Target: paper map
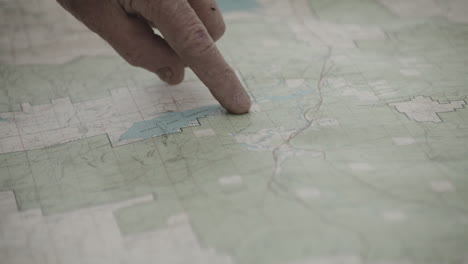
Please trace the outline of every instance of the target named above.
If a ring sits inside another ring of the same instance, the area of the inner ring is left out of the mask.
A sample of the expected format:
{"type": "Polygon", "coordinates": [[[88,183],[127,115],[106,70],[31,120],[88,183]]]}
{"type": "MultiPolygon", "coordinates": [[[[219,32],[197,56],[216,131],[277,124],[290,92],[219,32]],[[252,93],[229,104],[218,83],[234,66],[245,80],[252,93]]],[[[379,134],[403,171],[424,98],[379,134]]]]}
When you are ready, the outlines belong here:
{"type": "Polygon", "coordinates": [[[252,111],[249,115],[237,116],[227,114],[191,72],[187,72],[186,82],[168,87],[147,71],[131,67],[104,42],[69,15],[53,0],[1,0],[0,5],[0,263],[53,264],[57,263],[276,264],[468,264],[468,1],[458,0],[218,0],[229,30],[217,45],[244,83],[252,99],[252,111]]]}

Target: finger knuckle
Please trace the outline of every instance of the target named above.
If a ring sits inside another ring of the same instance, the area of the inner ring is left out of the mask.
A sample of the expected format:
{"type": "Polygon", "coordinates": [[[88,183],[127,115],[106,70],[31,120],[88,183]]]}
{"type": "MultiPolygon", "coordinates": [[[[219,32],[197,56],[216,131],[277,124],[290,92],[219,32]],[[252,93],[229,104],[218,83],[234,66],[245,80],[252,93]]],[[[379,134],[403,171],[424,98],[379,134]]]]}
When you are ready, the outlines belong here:
{"type": "Polygon", "coordinates": [[[135,12],[134,7],[133,9],[134,1],[132,0],[117,0],[120,5],[126,12],[130,14],[134,14],[135,12]]]}
{"type": "Polygon", "coordinates": [[[206,70],[207,77],[213,80],[229,80],[234,77],[235,73],[233,69],[228,65],[224,65],[226,66],[212,68],[207,71],[206,70]]]}
{"type": "Polygon", "coordinates": [[[145,55],[139,52],[128,52],[123,54],[122,55],[129,64],[136,67],[142,67],[143,60],[145,55]]]}
{"type": "Polygon", "coordinates": [[[196,23],[188,29],[185,37],[182,42],[183,44],[183,48],[184,52],[186,52],[188,56],[193,57],[199,57],[203,56],[208,53],[214,51],[215,47],[213,40],[204,25],[200,23],[196,23]]]}
{"type": "Polygon", "coordinates": [[[64,9],[68,11],[79,20],[85,24],[93,29],[95,24],[97,24],[96,21],[99,21],[100,17],[97,14],[95,8],[96,4],[95,0],[56,0],[64,9]]]}
{"type": "Polygon", "coordinates": [[[158,18],[162,18],[166,16],[168,12],[169,13],[170,13],[172,9],[170,5],[174,1],[156,0],[141,0],[135,1],[131,1],[134,2],[132,9],[134,10],[138,10],[139,13],[149,20],[157,20],[158,18]]]}

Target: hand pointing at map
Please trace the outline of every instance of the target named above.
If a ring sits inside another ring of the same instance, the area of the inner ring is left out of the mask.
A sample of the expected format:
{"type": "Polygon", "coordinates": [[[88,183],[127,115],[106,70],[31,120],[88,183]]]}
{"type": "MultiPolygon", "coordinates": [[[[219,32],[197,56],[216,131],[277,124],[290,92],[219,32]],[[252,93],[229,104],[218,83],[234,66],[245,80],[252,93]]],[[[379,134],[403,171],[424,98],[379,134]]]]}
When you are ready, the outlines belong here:
{"type": "Polygon", "coordinates": [[[228,65],[215,45],[215,41],[221,37],[225,29],[224,22],[215,0],[57,0],[60,4],[93,31],[104,39],[125,59],[133,66],[141,67],[155,73],[164,81],[170,84],[180,83],[183,79],[185,66],[190,67],[201,80],[210,90],[214,97],[231,113],[240,114],[248,112],[250,107],[250,99],[232,68],[228,65]],[[155,34],[151,27],[157,28],[164,38],[155,34]]]}

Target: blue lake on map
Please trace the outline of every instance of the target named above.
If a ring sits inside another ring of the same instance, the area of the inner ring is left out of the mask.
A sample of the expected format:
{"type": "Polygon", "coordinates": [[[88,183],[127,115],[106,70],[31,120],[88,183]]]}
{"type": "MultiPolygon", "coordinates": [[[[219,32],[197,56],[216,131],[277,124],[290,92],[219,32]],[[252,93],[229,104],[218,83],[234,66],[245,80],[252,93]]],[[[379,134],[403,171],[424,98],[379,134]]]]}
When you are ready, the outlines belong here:
{"type": "Polygon", "coordinates": [[[218,0],[218,3],[220,7],[223,12],[246,11],[257,8],[259,6],[256,0],[218,0]]]}
{"type": "Polygon", "coordinates": [[[134,123],[130,129],[120,136],[120,141],[135,139],[146,139],[167,134],[180,132],[182,128],[188,127],[199,119],[212,115],[223,113],[224,111],[219,105],[213,105],[209,106],[205,106],[182,112],[169,112],[150,120],[141,121],[134,123]]]}

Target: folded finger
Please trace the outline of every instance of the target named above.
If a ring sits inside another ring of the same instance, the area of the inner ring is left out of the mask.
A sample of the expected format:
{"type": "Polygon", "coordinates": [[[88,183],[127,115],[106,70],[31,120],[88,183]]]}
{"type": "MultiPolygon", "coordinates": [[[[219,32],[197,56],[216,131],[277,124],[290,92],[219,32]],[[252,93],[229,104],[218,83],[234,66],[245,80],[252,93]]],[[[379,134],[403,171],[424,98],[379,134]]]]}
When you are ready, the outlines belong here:
{"type": "Polygon", "coordinates": [[[86,25],[90,29],[95,32],[108,42],[119,54],[133,66],[141,67],[157,74],[165,81],[172,84],[178,83],[183,80],[184,72],[184,65],[178,56],[166,42],[159,36],[154,34],[150,26],[144,21],[136,17],[130,17],[116,1],[102,0],[98,1],[92,0],[71,1],[63,0],[59,0],[60,3],[86,25]]]}
{"type": "Polygon", "coordinates": [[[215,41],[219,40],[223,35],[226,28],[225,23],[219,8],[216,0],[188,0],[188,2],[204,25],[213,39],[215,41]]]}

